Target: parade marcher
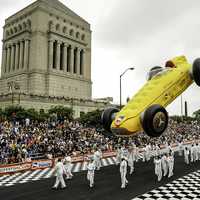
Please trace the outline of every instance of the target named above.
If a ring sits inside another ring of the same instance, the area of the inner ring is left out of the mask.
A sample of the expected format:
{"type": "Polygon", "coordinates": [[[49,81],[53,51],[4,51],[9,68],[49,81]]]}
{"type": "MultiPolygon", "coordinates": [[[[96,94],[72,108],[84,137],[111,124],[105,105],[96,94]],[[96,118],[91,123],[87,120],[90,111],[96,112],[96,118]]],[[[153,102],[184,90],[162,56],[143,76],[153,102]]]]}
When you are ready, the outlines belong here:
{"type": "Polygon", "coordinates": [[[198,159],[198,144],[194,145],[194,161],[196,162],[198,159]]]}
{"type": "Polygon", "coordinates": [[[60,183],[61,183],[61,187],[62,189],[66,188],[66,186],[63,176],[63,174],[66,174],[66,171],[64,166],[60,158],[59,158],[57,163],[56,164],[54,168],[54,172],[56,176],[56,181],[53,187],[51,188],[53,189],[57,189],[60,183]]]}
{"type": "Polygon", "coordinates": [[[126,157],[122,157],[122,162],[120,163],[120,167],[121,181],[121,188],[125,188],[126,186],[127,183],[128,185],[128,182],[126,178],[127,170],[127,158],[126,157]]]}
{"type": "Polygon", "coordinates": [[[190,154],[191,162],[194,162],[194,158],[195,150],[194,144],[193,143],[190,149],[190,154]]]}
{"type": "Polygon", "coordinates": [[[169,177],[173,176],[174,160],[174,158],[172,152],[168,155],[167,159],[169,170],[168,178],[171,178],[169,177]]]}
{"type": "Polygon", "coordinates": [[[155,173],[158,177],[158,181],[160,181],[162,178],[162,171],[161,160],[160,156],[156,156],[154,159],[155,169],[155,173]]]}
{"type": "Polygon", "coordinates": [[[188,148],[186,147],[185,146],[184,153],[184,160],[186,164],[189,164],[189,156],[190,152],[188,148]]]}
{"type": "Polygon", "coordinates": [[[133,148],[130,148],[128,154],[128,165],[130,168],[130,174],[132,174],[134,170],[134,157],[133,148]]]}
{"type": "Polygon", "coordinates": [[[197,150],[198,156],[198,160],[200,160],[200,143],[198,143],[197,150]]]}
{"type": "Polygon", "coordinates": [[[139,150],[138,146],[135,146],[134,150],[135,160],[137,163],[139,159],[139,150]]]}
{"type": "Polygon", "coordinates": [[[100,170],[101,166],[101,162],[102,154],[100,151],[101,150],[96,150],[94,153],[94,160],[95,166],[97,170],[100,170]]]}
{"type": "Polygon", "coordinates": [[[155,156],[160,156],[160,146],[157,144],[156,143],[155,150],[155,156]]]}
{"type": "Polygon", "coordinates": [[[72,179],[73,175],[71,171],[72,169],[72,162],[71,164],[72,161],[70,156],[66,156],[64,159],[64,164],[66,172],[66,178],[68,179],[72,179]]]}
{"type": "Polygon", "coordinates": [[[92,155],[90,158],[89,156],[89,162],[87,166],[87,171],[88,169],[87,175],[87,179],[89,182],[89,186],[92,188],[94,185],[94,180],[95,166],[94,159],[92,155]]]}
{"type": "Polygon", "coordinates": [[[121,163],[121,159],[122,155],[121,147],[120,146],[117,148],[116,155],[116,165],[120,164],[121,163]]]}
{"type": "Polygon", "coordinates": [[[182,142],[178,142],[178,152],[179,156],[182,156],[183,150],[183,146],[182,142]]]}
{"type": "Polygon", "coordinates": [[[163,176],[166,176],[168,171],[168,166],[166,154],[162,154],[164,155],[161,157],[161,163],[163,172],[163,176]]]}

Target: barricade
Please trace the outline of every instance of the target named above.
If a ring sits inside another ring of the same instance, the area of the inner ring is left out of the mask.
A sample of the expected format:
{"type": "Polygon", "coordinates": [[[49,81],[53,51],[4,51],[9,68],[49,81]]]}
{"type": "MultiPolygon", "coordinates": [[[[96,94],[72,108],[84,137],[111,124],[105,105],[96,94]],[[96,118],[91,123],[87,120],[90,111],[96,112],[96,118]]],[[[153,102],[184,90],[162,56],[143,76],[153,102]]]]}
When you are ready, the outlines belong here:
{"type": "Polygon", "coordinates": [[[0,175],[9,174],[20,172],[26,171],[31,169],[31,165],[32,163],[30,162],[28,163],[24,163],[14,164],[4,165],[0,165],[0,175]]]}

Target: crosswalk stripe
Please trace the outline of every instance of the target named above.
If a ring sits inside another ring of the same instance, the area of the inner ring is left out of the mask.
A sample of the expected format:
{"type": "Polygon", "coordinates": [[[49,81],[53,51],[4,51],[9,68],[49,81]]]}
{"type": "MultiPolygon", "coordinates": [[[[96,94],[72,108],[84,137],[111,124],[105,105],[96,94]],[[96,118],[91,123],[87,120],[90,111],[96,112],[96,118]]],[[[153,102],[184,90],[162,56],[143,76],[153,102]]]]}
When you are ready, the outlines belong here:
{"type": "Polygon", "coordinates": [[[53,175],[54,169],[50,168],[47,172],[45,176],[43,177],[45,178],[49,178],[53,175]]]}
{"type": "Polygon", "coordinates": [[[109,157],[108,159],[107,157],[107,160],[109,164],[109,165],[113,165],[114,164],[113,160],[109,157]]]}
{"type": "Polygon", "coordinates": [[[82,165],[81,170],[83,171],[87,170],[87,166],[88,162],[84,161],[82,165]]]}
{"type": "Polygon", "coordinates": [[[81,164],[83,163],[79,162],[78,162],[75,167],[73,172],[77,172],[80,171],[81,167],[81,164]]]}
{"type": "Polygon", "coordinates": [[[100,161],[102,161],[102,166],[108,166],[109,164],[107,160],[108,159],[104,159],[104,158],[100,161]]]}
{"type": "Polygon", "coordinates": [[[39,180],[43,175],[44,177],[44,173],[45,175],[48,170],[48,168],[45,169],[41,171],[43,172],[37,174],[36,177],[31,180],[39,180]]]}

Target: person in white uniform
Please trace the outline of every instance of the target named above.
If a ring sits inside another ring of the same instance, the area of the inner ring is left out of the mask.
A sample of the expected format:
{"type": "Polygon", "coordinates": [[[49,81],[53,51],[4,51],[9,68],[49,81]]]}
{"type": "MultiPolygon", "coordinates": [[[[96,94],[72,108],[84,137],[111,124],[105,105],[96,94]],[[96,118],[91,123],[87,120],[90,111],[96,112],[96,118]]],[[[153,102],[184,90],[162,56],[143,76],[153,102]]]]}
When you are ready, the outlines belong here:
{"type": "Polygon", "coordinates": [[[163,176],[166,176],[168,171],[168,167],[167,158],[166,154],[163,154],[161,159],[161,163],[163,172],[163,176]]]}
{"type": "Polygon", "coordinates": [[[185,146],[184,153],[184,160],[186,164],[189,164],[189,156],[190,152],[188,148],[186,147],[185,146]]]}
{"type": "Polygon", "coordinates": [[[70,156],[66,156],[64,159],[64,165],[65,163],[64,167],[65,165],[66,175],[67,180],[68,179],[72,179],[73,175],[71,171],[72,169],[72,162],[71,164],[72,160],[70,156]]]}
{"type": "Polygon", "coordinates": [[[155,174],[157,175],[158,179],[159,182],[162,178],[162,171],[161,160],[160,156],[156,156],[154,159],[155,169],[155,174]]]}
{"type": "Polygon", "coordinates": [[[178,152],[179,156],[182,156],[183,150],[183,146],[182,142],[179,142],[178,145],[178,152]]]}
{"type": "Polygon", "coordinates": [[[169,155],[167,158],[169,168],[169,172],[168,177],[169,179],[172,175],[173,177],[174,160],[174,158],[172,153],[170,154],[169,155]]]}
{"type": "Polygon", "coordinates": [[[128,181],[126,177],[127,173],[127,158],[126,157],[122,157],[122,162],[120,163],[120,167],[121,181],[121,188],[125,188],[128,183],[128,181]]]}
{"type": "Polygon", "coordinates": [[[94,185],[94,180],[95,166],[94,159],[91,155],[91,157],[89,157],[89,162],[87,166],[87,171],[88,169],[87,175],[87,179],[89,182],[89,186],[92,188],[94,185]]]}
{"type": "Polygon", "coordinates": [[[132,174],[134,170],[134,155],[133,148],[130,148],[128,152],[128,165],[130,168],[130,174],[132,174]]]}
{"type": "Polygon", "coordinates": [[[101,166],[101,162],[102,154],[99,150],[96,150],[94,153],[94,160],[95,166],[97,170],[100,170],[101,166]]]}
{"type": "Polygon", "coordinates": [[[190,149],[190,152],[191,162],[194,162],[194,160],[195,148],[193,144],[192,145],[190,149]]]}
{"type": "Polygon", "coordinates": [[[121,159],[122,155],[121,147],[118,147],[116,151],[116,165],[120,164],[121,163],[121,159]]]}
{"type": "Polygon", "coordinates": [[[61,183],[61,187],[62,189],[66,188],[66,185],[64,180],[63,175],[66,174],[66,171],[64,166],[60,158],[59,158],[57,163],[56,164],[54,168],[54,172],[56,176],[56,181],[53,187],[51,188],[56,189],[57,189],[60,183],[61,183]]]}

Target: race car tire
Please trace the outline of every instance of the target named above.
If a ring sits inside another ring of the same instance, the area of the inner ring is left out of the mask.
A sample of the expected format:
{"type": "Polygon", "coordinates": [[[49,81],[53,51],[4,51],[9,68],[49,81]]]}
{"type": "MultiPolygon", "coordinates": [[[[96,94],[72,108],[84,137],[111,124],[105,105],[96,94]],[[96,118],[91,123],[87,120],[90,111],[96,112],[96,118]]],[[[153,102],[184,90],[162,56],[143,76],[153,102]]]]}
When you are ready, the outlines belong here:
{"type": "Polygon", "coordinates": [[[112,123],[112,120],[113,122],[115,116],[113,115],[118,112],[119,112],[119,109],[112,107],[105,109],[102,113],[101,118],[101,122],[105,130],[109,131],[110,132],[111,132],[110,127],[112,123]]]}
{"type": "Polygon", "coordinates": [[[164,107],[161,106],[157,104],[155,104],[146,109],[141,120],[142,120],[142,125],[143,129],[148,136],[153,137],[158,137],[164,132],[167,127],[168,123],[168,114],[164,107]]]}
{"type": "Polygon", "coordinates": [[[192,76],[194,80],[195,83],[199,86],[200,86],[200,58],[198,58],[193,62],[192,71],[192,76]]]}

